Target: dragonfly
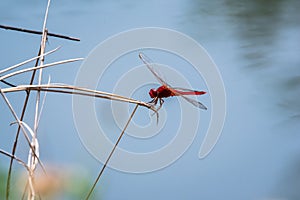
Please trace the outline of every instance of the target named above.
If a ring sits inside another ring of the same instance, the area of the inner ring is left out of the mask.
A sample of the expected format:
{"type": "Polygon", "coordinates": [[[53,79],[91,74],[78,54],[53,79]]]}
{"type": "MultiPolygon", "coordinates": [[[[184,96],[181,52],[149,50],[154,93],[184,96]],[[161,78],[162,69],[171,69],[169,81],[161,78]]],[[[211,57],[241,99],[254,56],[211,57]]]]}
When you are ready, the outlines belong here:
{"type": "Polygon", "coordinates": [[[163,98],[166,98],[175,96],[179,96],[186,100],[186,101],[199,108],[207,111],[207,107],[200,102],[186,96],[187,95],[203,95],[207,93],[204,91],[199,91],[188,89],[175,87],[171,87],[168,83],[166,83],[163,79],[154,69],[153,65],[153,61],[144,54],[143,53],[139,53],[139,57],[146,66],[159,82],[162,85],[156,89],[150,89],[149,94],[152,99],[149,103],[153,103],[156,106],[159,101],[159,106],[157,110],[159,110],[162,106],[164,102],[163,98]]]}

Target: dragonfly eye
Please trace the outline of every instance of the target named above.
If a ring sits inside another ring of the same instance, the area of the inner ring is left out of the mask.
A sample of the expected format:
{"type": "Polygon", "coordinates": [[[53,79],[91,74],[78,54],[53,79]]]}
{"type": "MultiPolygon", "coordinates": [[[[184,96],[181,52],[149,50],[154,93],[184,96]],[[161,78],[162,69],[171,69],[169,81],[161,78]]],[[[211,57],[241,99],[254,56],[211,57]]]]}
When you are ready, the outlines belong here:
{"type": "Polygon", "coordinates": [[[157,91],[153,89],[152,88],[149,92],[149,94],[151,98],[155,98],[157,95],[157,91]]]}

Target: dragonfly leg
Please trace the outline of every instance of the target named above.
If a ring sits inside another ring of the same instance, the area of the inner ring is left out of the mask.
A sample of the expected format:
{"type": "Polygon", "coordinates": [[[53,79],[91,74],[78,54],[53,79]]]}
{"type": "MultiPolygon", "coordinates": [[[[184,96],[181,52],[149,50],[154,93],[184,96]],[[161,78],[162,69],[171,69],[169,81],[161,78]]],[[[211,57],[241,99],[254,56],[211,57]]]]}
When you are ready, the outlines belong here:
{"type": "Polygon", "coordinates": [[[150,104],[154,103],[155,99],[154,97],[152,100],[147,103],[151,103],[150,104]]]}
{"type": "Polygon", "coordinates": [[[154,98],[149,102],[148,103],[155,105],[157,104],[158,98],[156,97],[154,98]]]}
{"type": "Polygon", "coordinates": [[[158,99],[156,96],[155,98],[154,98],[150,101],[147,103],[152,104],[153,104],[154,107],[157,103],[158,99]]]}
{"type": "Polygon", "coordinates": [[[161,108],[164,102],[165,101],[161,98],[159,99],[160,101],[159,100],[160,104],[160,105],[157,109],[158,112],[161,108]]]}
{"type": "MultiPolygon", "coordinates": [[[[155,106],[157,104],[158,98],[156,97],[154,98],[150,101],[147,103],[152,104],[155,106]]],[[[150,115],[152,116],[157,113],[155,113],[155,112],[150,115]]],[[[158,110],[157,109],[157,111],[158,111],[158,110]]]]}

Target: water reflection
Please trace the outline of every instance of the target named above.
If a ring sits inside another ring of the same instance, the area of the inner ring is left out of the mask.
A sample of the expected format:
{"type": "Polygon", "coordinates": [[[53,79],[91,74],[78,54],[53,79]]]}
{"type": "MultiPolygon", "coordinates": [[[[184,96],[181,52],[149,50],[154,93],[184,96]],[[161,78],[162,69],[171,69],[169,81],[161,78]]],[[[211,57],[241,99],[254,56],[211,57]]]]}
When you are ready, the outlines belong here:
{"type": "MultiPolygon", "coordinates": [[[[223,77],[228,73],[226,85],[229,98],[236,99],[236,96],[242,95],[251,100],[251,104],[257,104],[264,108],[269,108],[252,115],[250,123],[257,127],[254,133],[244,128],[244,132],[239,134],[254,135],[256,144],[244,148],[250,148],[254,158],[255,154],[254,146],[264,151],[272,148],[272,141],[277,144],[272,155],[284,152],[286,157],[278,155],[273,159],[261,161],[272,170],[276,169],[267,162],[273,161],[278,165],[285,164],[290,166],[273,175],[275,177],[282,177],[274,187],[274,198],[283,197],[289,199],[300,199],[299,186],[299,161],[295,161],[295,148],[291,149],[293,145],[299,146],[294,137],[299,138],[300,100],[299,102],[300,88],[300,47],[299,43],[300,27],[300,1],[294,0],[285,1],[275,0],[262,1],[264,0],[244,1],[225,0],[216,2],[193,1],[187,12],[187,27],[194,37],[213,50],[218,60],[219,49],[224,48],[219,62],[224,70],[223,77]],[[233,83],[234,77],[239,77],[246,80],[257,92],[255,98],[239,87],[246,87],[241,82],[233,83]],[[260,147],[258,143],[262,137],[266,137],[266,143],[260,147]],[[242,93],[229,95],[231,90],[243,91],[242,93]],[[257,126],[262,120],[264,126],[257,126]],[[269,117],[263,117],[258,113],[262,113],[269,117]],[[274,139],[274,135],[281,137],[274,139]],[[296,141],[291,141],[291,137],[296,141]]],[[[242,113],[235,104],[228,112],[233,113],[239,112],[238,117],[233,119],[234,122],[227,122],[228,126],[234,127],[238,126],[236,122],[244,123],[242,113]]],[[[273,184],[273,180],[266,178],[259,178],[253,187],[257,186],[261,180],[265,186],[273,184]]],[[[249,157],[254,165],[260,162],[249,157]]],[[[239,102],[243,108],[247,102],[239,102]]],[[[250,168],[258,172],[259,169],[250,168]]],[[[263,172],[266,177],[267,172],[263,172]]]]}
{"type": "Polygon", "coordinates": [[[274,191],[274,196],[275,196],[291,200],[296,200],[300,199],[300,195],[299,191],[300,185],[300,161],[298,156],[292,163],[292,165],[288,166],[287,167],[286,173],[284,175],[278,182],[277,186],[274,191]]]}
{"type": "Polygon", "coordinates": [[[236,25],[235,29],[235,33],[240,42],[242,54],[249,63],[246,67],[257,67],[257,68],[270,66],[270,54],[271,54],[277,39],[282,21],[280,17],[282,12],[281,1],[263,1],[257,0],[255,1],[246,1],[243,6],[240,2],[232,1],[228,1],[228,6],[232,6],[230,11],[230,15],[232,22],[236,25]]]}
{"type": "Polygon", "coordinates": [[[299,24],[300,18],[300,14],[298,11],[300,8],[300,1],[294,0],[285,1],[275,0],[261,1],[263,0],[247,1],[243,2],[230,0],[215,2],[204,2],[200,1],[194,2],[187,15],[193,32],[198,31],[196,36],[200,41],[215,40],[221,42],[225,40],[235,45],[235,49],[230,49],[232,53],[239,56],[233,66],[237,66],[246,73],[250,73],[249,77],[259,88],[263,87],[266,91],[266,96],[270,96],[269,101],[281,111],[286,109],[288,110],[286,118],[294,117],[299,117],[300,113],[300,102],[297,100],[300,93],[300,60],[298,56],[300,52],[299,38],[300,32],[300,28],[299,24]],[[194,26],[196,22],[198,26],[194,26]]]}
{"type": "Polygon", "coordinates": [[[271,68],[257,73],[264,74],[270,87],[268,89],[272,91],[272,96],[279,100],[275,103],[280,107],[289,111],[287,118],[300,116],[300,103],[296,100],[299,94],[300,82],[299,76],[300,72],[299,68],[300,62],[298,55],[300,51],[299,45],[295,45],[295,42],[299,40],[300,26],[299,28],[300,13],[296,10],[300,10],[300,5],[299,1],[283,1],[273,0],[265,1],[258,0],[254,1],[248,1],[243,4],[232,1],[227,1],[229,6],[233,6],[231,14],[232,22],[236,23],[235,32],[240,44],[241,49],[240,53],[244,58],[246,62],[246,67],[258,70],[262,68],[271,68]]]}

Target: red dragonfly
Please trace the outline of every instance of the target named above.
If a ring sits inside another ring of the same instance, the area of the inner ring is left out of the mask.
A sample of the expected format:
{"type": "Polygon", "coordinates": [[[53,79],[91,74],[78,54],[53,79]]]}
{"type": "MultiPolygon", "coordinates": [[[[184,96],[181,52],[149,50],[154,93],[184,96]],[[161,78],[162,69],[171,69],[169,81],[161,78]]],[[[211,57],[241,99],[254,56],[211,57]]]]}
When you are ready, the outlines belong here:
{"type": "Polygon", "coordinates": [[[188,89],[180,88],[174,88],[172,87],[163,80],[154,69],[151,63],[153,64],[153,62],[145,55],[141,53],[140,52],[139,57],[160,83],[162,85],[156,89],[150,89],[149,94],[152,99],[149,103],[153,103],[155,106],[159,100],[160,105],[157,110],[159,110],[164,102],[163,98],[166,98],[174,96],[180,96],[193,105],[197,107],[202,109],[207,110],[207,107],[202,104],[202,103],[190,98],[189,98],[184,95],[202,95],[207,93],[204,91],[197,91],[188,89]]]}

